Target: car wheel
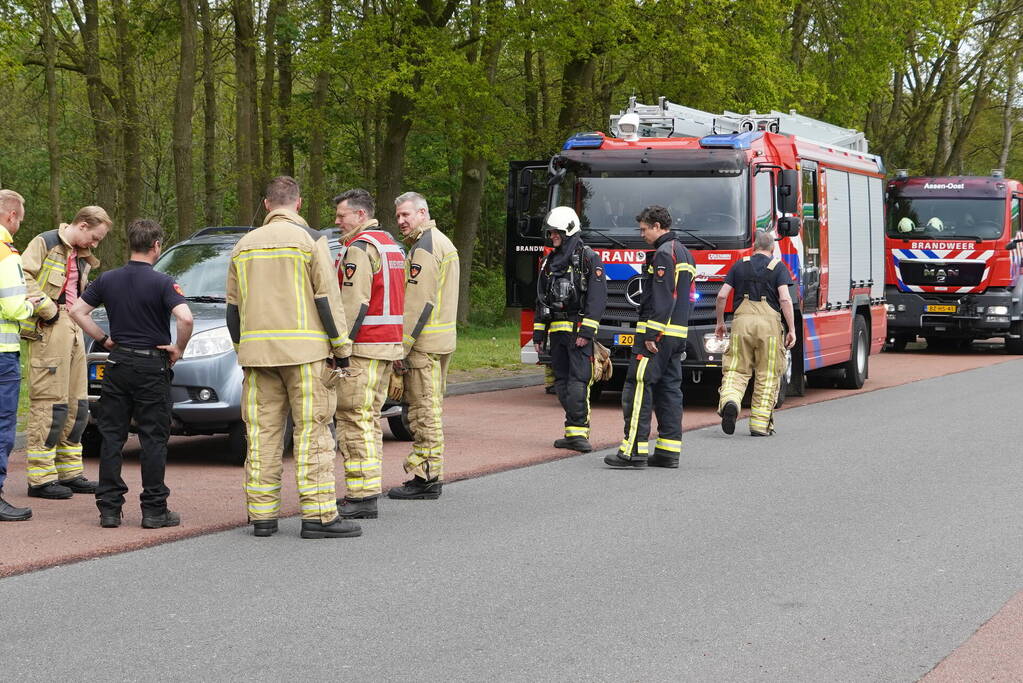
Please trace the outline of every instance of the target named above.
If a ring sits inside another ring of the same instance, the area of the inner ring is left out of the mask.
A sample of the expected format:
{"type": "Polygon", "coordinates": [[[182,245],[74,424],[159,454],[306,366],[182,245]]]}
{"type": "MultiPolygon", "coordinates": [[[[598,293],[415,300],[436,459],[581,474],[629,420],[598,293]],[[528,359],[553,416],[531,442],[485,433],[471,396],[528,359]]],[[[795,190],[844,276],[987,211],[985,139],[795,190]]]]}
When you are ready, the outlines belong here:
{"type": "Polygon", "coordinates": [[[86,426],[81,438],[82,452],[83,457],[88,458],[96,458],[100,457],[103,440],[101,435],[98,430],[94,425],[86,426]]]}
{"type": "Polygon", "coordinates": [[[398,416],[388,417],[388,424],[392,434],[397,440],[404,441],[414,441],[414,434],[408,422],[408,408],[407,404],[402,404],[401,414],[398,416]]]}
{"type": "Polygon", "coordinates": [[[227,459],[232,464],[240,466],[244,465],[247,457],[247,448],[246,427],[244,422],[240,421],[233,424],[228,434],[229,446],[227,459]]]}

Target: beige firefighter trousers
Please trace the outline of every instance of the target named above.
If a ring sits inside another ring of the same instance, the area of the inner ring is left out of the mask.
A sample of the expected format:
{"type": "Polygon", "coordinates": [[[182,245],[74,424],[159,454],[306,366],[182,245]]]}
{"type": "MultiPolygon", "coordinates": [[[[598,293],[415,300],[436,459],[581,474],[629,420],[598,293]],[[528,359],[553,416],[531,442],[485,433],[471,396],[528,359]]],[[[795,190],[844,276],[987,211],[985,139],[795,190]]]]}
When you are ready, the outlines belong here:
{"type": "Polygon", "coordinates": [[[30,408],[28,418],[26,452],[28,485],[35,487],[57,480],[68,481],[83,474],[81,438],[88,421],[89,414],[84,339],[81,331],[64,309],[57,320],[52,326],[39,326],[40,339],[28,343],[30,408]]]}
{"type": "Polygon", "coordinates": [[[248,446],[245,488],[249,521],[277,519],[281,505],[282,440],[289,409],[294,423],[294,456],[297,485],[303,519],[330,522],[337,517],[334,470],[334,444],[329,425],[334,413],[336,402],[335,391],[324,383],[329,373],[324,360],[309,363],[277,367],[245,367],[242,396],[242,416],[245,423],[248,446]]]}
{"type": "Polygon", "coordinates": [[[382,451],[382,431],[380,423],[380,412],[386,398],[392,370],[392,361],[368,358],[354,355],[350,357],[349,371],[351,376],[342,379],[337,388],[337,411],[335,417],[339,446],[344,461],[346,497],[350,499],[360,499],[379,495],[381,491],[382,451]]]}
{"type": "Polygon", "coordinates": [[[405,399],[409,406],[409,425],[414,435],[413,448],[403,465],[406,472],[429,481],[442,480],[444,443],[442,419],[442,407],[446,384],[447,370],[451,354],[422,353],[414,350],[409,353],[407,360],[410,369],[404,377],[405,399]]]}
{"type": "Polygon", "coordinates": [[[751,375],[755,374],[749,425],[752,434],[769,434],[773,432],[773,412],[777,397],[781,377],[785,370],[784,333],[780,315],[765,300],[752,301],[745,297],[735,312],[731,330],[730,344],[723,360],[723,375],[720,389],[719,414],[728,401],[740,406],[751,375]]]}

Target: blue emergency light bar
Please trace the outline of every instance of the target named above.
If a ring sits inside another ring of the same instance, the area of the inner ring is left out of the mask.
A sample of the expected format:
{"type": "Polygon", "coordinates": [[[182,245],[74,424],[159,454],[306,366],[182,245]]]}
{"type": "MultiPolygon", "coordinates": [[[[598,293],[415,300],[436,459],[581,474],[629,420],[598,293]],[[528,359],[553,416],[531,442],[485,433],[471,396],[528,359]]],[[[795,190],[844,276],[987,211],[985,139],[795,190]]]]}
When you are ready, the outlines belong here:
{"type": "Polygon", "coordinates": [[[600,132],[593,132],[589,133],[583,133],[577,134],[569,138],[563,146],[563,150],[580,149],[595,149],[601,147],[605,139],[605,135],[600,132]]]}
{"type": "Polygon", "coordinates": [[[751,131],[746,133],[736,134],[724,134],[704,136],[700,141],[700,146],[704,148],[717,148],[750,149],[752,142],[758,139],[763,135],[763,131],[751,131]]]}

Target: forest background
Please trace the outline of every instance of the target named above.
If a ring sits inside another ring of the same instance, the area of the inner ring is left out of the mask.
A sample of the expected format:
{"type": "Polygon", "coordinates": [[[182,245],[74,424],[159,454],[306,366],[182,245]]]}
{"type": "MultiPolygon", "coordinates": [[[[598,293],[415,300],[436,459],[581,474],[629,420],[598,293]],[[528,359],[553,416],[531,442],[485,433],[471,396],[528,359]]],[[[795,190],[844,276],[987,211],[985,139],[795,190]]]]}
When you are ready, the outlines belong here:
{"type": "MultiPolygon", "coordinates": [[[[439,226],[452,237],[461,255],[460,319],[480,325],[497,324],[504,313],[503,260],[508,160],[548,158],[575,131],[606,130],[608,115],[623,109],[631,95],[648,104],[660,97],[709,111],[790,110],[863,131],[888,168],[928,174],[988,173],[997,166],[1013,178],[1023,174],[1018,138],[1020,61],[1023,50],[1023,0],[259,0],[42,0],[19,2],[0,0],[0,86],[3,90],[0,183],[26,196],[28,217],[17,237],[18,245],[68,219],[84,204],[102,204],[120,227],[137,215],[158,219],[174,242],[207,225],[246,225],[258,220],[262,187],[272,175],[293,174],[303,186],[305,218],[316,228],[333,223],[332,195],[352,187],[367,187],[377,198],[379,219],[393,230],[392,198],[411,189],[426,195],[439,226]]],[[[124,230],[115,230],[100,246],[100,257],[111,266],[125,258],[124,230]]]]}

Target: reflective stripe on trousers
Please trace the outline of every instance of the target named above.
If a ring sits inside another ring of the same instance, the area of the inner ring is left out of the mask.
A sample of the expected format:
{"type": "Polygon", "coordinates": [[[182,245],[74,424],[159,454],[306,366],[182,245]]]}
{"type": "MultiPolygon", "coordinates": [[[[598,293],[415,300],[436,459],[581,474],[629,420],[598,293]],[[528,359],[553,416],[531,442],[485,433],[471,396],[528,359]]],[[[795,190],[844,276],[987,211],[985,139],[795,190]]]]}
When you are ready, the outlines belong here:
{"type": "Polygon", "coordinates": [[[751,376],[755,375],[749,425],[751,433],[768,434],[773,430],[773,414],[782,375],[785,370],[784,334],[780,314],[765,301],[753,301],[745,297],[736,310],[732,324],[729,348],[724,357],[722,382],[720,390],[719,414],[728,401],[740,406],[751,376]]]}
{"type": "Polygon", "coordinates": [[[350,359],[349,372],[354,374],[342,380],[337,389],[337,409],[335,417],[338,433],[338,440],[344,463],[346,489],[345,496],[354,500],[381,494],[382,447],[382,431],[380,423],[380,411],[386,399],[392,368],[392,361],[368,358],[352,355],[350,359]]]}
{"type": "Polygon", "coordinates": [[[429,480],[441,480],[443,475],[443,461],[444,443],[442,413],[447,370],[451,354],[436,354],[413,351],[408,354],[409,372],[404,376],[405,398],[409,405],[409,424],[415,438],[412,450],[403,466],[407,473],[429,480]]]}

